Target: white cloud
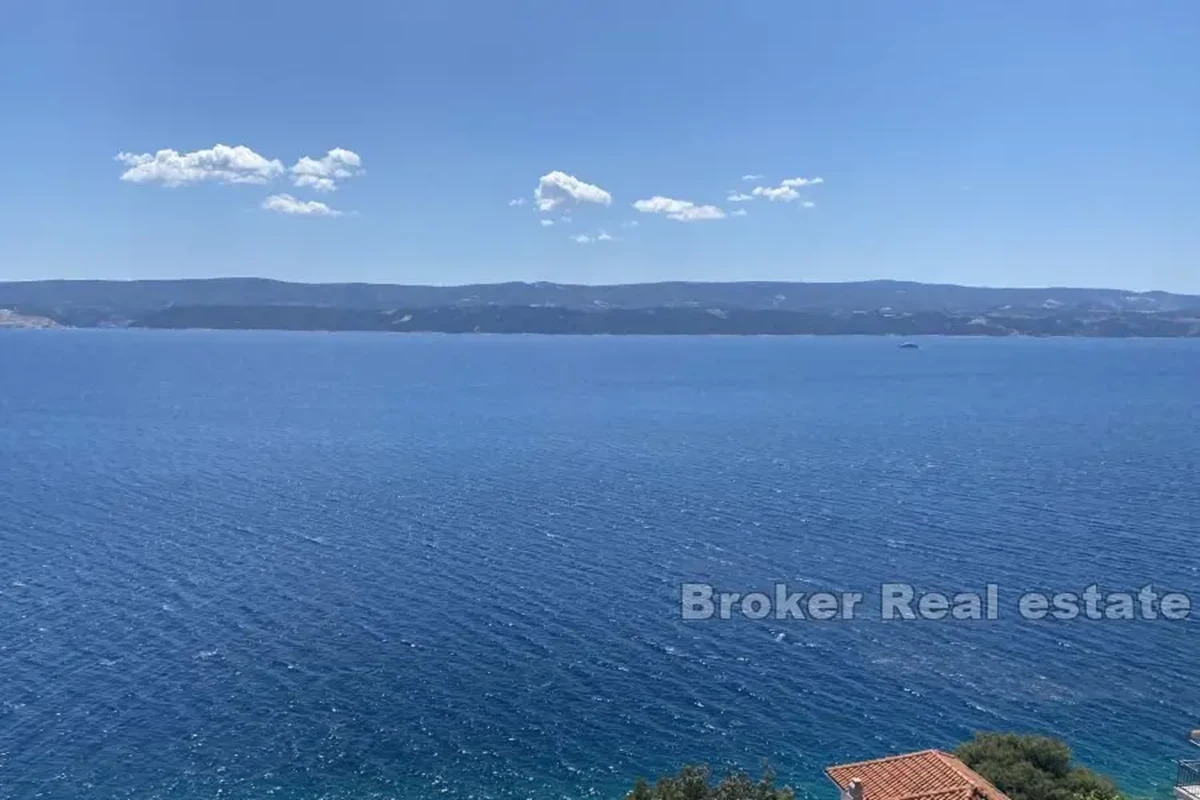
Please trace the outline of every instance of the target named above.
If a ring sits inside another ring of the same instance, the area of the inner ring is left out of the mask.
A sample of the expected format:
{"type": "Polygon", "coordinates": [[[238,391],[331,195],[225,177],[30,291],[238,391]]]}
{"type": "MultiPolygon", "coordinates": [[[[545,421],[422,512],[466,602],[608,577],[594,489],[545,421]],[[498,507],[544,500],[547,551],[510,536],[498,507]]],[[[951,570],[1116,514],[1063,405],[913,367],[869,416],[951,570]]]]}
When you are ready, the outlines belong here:
{"type": "Polygon", "coordinates": [[[589,244],[608,241],[613,241],[615,238],[603,230],[600,230],[593,236],[582,234],[571,236],[571,240],[579,244],[589,244]]]}
{"type": "Polygon", "coordinates": [[[265,184],[284,172],[280,161],[266,158],[245,146],[229,146],[218,144],[212,148],[182,154],[172,149],[159,150],[153,154],[147,153],[137,154],[126,152],[118,153],[115,159],[129,168],[120,176],[121,180],[138,183],[158,183],[170,187],[203,182],[265,184]]]}
{"type": "Polygon", "coordinates": [[[552,226],[556,223],[552,220],[548,219],[540,219],[540,224],[544,227],[552,226]]]}
{"type": "Polygon", "coordinates": [[[746,174],[742,176],[742,180],[748,182],[753,181],[760,180],[765,176],[761,174],[746,174]]]}
{"type": "Polygon", "coordinates": [[[639,222],[636,220],[628,220],[620,223],[621,228],[634,228],[639,226],[639,222]]]}
{"type": "Polygon", "coordinates": [[[748,212],[743,208],[739,208],[731,212],[731,216],[735,216],[742,217],[747,216],[748,212]]]}
{"type": "Polygon", "coordinates": [[[513,198],[508,201],[507,205],[510,207],[517,207],[522,206],[526,203],[525,198],[513,198]]]}
{"type": "Polygon", "coordinates": [[[799,177],[782,180],[780,186],[795,188],[811,185],[815,185],[824,183],[824,179],[820,177],[808,178],[799,177]]]}
{"type": "Polygon", "coordinates": [[[799,194],[792,188],[787,186],[771,187],[765,187],[759,186],[752,190],[752,195],[763,197],[771,201],[776,201],[789,202],[798,198],[799,194]]]}
{"type": "Polygon", "coordinates": [[[708,205],[697,205],[689,201],[680,200],[659,196],[655,196],[647,200],[638,200],[632,205],[636,210],[646,213],[661,213],[672,219],[685,222],[720,219],[725,217],[725,212],[716,206],[708,205]]]}
{"type": "Polygon", "coordinates": [[[556,170],[541,176],[534,193],[535,205],[539,211],[550,211],[570,198],[578,202],[590,202],[608,206],[612,199],[610,193],[595,185],[586,183],[571,175],[556,170]]]}
{"type": "Polygon", "coordinates": [[[782,180],[779,185],[774,187],[764,186],[758,186],[751,190],[752,196],[761,197],[773,201],[790,202],[800,197],[795,188],[817,185],[824,183],[824,179],[819,177],[809,178],[797,177],[782,180]]]}
{"type": "Polygon", "coordinates": [[[751,201],[755,198],[751,195],[742,193],[735,191],[731,191],[726,198],[730,202],[746,202],[751,201]]]}
{"type": "Polygon", "coordinates": [[[310,188],[319,192],[331,192],[336,190],[337,182],[364,173],[360,156],[354,152],[340,148],[333,148],[322,158],[316,159],[306,156],[299,159],[290,170],[294,186],[310,188]]]}
{"type": "Polygon", "coordinates": [[[320,216],[340,216],[344,213],[331,208],[324,203],[316,201],[301,201],[289,194],[284,193],[269,196],[262,204],[263,209],[285,214],[320,216]]]}
{"type": "Polygon", "coordinates": [[[811,201],[806,201],[801,204],[805,208],[811,208],[815,207],[815,203],[811,201]]]}

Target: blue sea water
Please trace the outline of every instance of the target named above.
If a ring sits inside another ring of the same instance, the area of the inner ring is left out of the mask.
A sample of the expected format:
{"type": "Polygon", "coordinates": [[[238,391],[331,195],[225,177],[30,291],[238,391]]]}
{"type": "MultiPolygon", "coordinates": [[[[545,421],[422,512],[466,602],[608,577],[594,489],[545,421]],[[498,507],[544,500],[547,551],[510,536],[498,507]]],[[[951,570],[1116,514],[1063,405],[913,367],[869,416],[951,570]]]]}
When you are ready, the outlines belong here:
{"type": "Polygon", "coordinates": [[[633,779],[699,760],[754,768],[767,757],[785,780],[813,797],[830,798],[822,766],[910,749],[953,746],[979,728],[1053,732],[1135,794],[1169,796],[1172,758],[1188,755],[1184,732],[1200,725],[1200,639],[1195,621],[1027,621],[1015,614],[1022,591],[1160,588],[1200,593],[1200,341],[927,339],[916,352],[883,338],[591,338],[102,331],[0,332],[0,798],[618,798],[633,779]],[[1000,585],[998,621],[750,620],[681,621],[678,586],[691,580],[745,592],[784,581],[798,590],[871,590],[890,580],[950,592],[1000,585]]]}

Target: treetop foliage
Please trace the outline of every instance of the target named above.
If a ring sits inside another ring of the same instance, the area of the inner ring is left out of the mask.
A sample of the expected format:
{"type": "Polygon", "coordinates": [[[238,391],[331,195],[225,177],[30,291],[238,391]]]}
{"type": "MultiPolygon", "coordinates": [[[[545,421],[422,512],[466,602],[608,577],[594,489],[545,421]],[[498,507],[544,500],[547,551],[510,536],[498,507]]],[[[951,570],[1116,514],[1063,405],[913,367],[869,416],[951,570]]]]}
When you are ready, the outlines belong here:
{"type": "Polygon", "coordinates": [[[957,757],[1013,800],[1120,800],[1122,795],[1112,780],[1072,762],[1072,752],[1064,742],[1050,737],[1009,733],[977,733],[973,739],[960,745],[954,752],[957,757]]]}
{"type": "Polygon", "coordinates": [[[794,800],[794,792],[790,787],[775,787],[775,773],[765,764],[759,780],[751,779],[745,772],[737,771],[728,773],[719,782],[713,783],[711,769],[705,765],[689,765],[682,768],[677,774],[661,777],[652,785],[639,778],[632,789],[626,796],[626,800],[794,800]]]}

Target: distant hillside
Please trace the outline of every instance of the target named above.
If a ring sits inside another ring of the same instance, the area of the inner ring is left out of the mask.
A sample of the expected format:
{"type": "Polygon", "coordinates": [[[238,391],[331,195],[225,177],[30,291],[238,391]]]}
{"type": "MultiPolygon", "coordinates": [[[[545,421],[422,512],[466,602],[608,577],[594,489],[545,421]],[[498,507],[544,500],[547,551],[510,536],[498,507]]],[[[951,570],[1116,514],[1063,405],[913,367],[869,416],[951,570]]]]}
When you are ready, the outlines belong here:
{"type": "Polygon", "coordinates": [[[958,314],[938,311],[909,312],[820,312],[780,310],[669,308],[580,310],[546,306],[473,306],[380,310],[293,306],[171,306],[132,321],[135,327],[174,328],[471,333],[733,335],[925,335],[1000,336],[1185,337],[1200,336],[1200,314],[1179,313],[1043,311],[1039,313],[958,314]]]}
{"type": "Polygon", "coordinates": [[[214,279],[135,281],[41,281],[0,283],[0,307],[48,316],[66,324],[82,325],[126,322],[170,306],[294,306],[356,310],[376,310],[496,306],[513,307],[545,306],[575,310],[664,308],[709,308],[830,313],[888,310],[910,313],[934,312],[964,314],[999,311],[1068,310],[1175,312],[1200,308],[1200,296],[1156,292],[1138,293],[1109,289],[1057,288],[985,288],[882,280],[846,283],[754,282],[711,283],[675,282],[597,286],[516,282],[445,287],[372,284],[303,284],[252,278],[219,278],[214,279]]]}

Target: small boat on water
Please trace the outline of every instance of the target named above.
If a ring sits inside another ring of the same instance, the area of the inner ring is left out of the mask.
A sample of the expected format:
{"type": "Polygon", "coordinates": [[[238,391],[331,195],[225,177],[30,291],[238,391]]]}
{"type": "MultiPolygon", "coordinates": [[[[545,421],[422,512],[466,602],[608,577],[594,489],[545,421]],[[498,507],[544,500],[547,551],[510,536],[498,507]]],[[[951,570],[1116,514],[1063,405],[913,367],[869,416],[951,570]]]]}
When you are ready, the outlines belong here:
{"type": "Polygon", "coordinates": [[[919,349],[919,345],[915,342],[907,341],[909,342],[904,342],[899,345],[899,349],[919,349]]]}

